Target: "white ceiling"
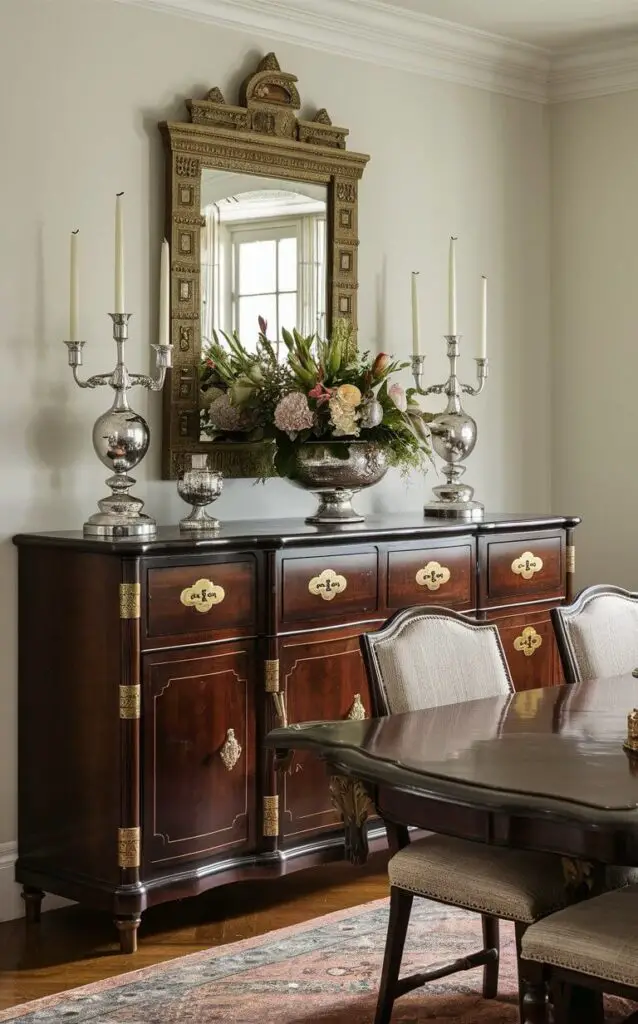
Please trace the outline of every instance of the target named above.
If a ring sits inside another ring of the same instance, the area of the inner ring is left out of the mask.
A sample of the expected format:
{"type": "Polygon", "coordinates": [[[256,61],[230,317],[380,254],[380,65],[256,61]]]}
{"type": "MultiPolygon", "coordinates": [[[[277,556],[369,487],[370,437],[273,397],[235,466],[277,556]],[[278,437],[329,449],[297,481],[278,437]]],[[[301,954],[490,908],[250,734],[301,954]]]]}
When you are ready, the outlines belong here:
{"type": "Polygon", "coordinates": [[[638,32],[638,0],[383,0],[391,6],[405,9],[507,37],[516,40],[549,49],[589,42],[596,37],[622,36],[628,32],[638,32]]]}

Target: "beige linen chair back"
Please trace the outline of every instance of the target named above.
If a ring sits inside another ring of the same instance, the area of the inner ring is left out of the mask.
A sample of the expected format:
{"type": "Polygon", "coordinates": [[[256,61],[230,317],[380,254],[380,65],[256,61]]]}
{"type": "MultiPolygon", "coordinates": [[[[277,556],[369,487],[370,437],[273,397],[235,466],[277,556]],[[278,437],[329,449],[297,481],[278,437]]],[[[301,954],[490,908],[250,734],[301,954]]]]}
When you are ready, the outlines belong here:
{"type": "Polygon", "coordinates": [[[600,677],[610,677],[627,673],[638,667],[638,595],[617,587],[600,585],[588,588],[581,592],[571,605],[552,609],[551,614],[565,676],[568,682],[577,682],[600,677]]]}
{"type": "Polygon", "coordinates": [[[485,697],[503,695],[513,692],[513,687],[496,625],[480,623],[449,609],[415,607],[398,612],[387,621],[382,628],[361,637],[361,645],[377,715],[396,714],[485,697]]]}

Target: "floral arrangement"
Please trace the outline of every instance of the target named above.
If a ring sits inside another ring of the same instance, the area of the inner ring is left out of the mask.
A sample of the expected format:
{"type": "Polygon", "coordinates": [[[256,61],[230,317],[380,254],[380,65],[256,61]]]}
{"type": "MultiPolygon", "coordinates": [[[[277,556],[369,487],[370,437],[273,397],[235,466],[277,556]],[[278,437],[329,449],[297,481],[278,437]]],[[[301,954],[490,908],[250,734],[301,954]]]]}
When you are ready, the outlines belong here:
{"type": "Polygon", "coordinates": [[[276,444],[275,466],[280,476],[292,477],[296,447],[312,440],[333,443],[336,455],[342,447],[339,442],[358,440],[374,441],[383,447],[389,463],[406,471],[422,468],[430,453],[428,422],[433,418],[418,407],[415,389],[404,390],[400,383],[390,383],[389,377],[409,364],[399,363],[383,352],[372,359],[367,352],[359,356],[353,343],[351,324],[338,320],[329,341],[282,330],[285,359],[279,359],[279,344],[267,339],[267,323],[260,316],[257,350],[249,353],[236,334],[223,334],[225,345],[216,333],[203,352],[200,374],[202,397],[202,430],[212,439],[251,441],[272,440],[276,444]]]}

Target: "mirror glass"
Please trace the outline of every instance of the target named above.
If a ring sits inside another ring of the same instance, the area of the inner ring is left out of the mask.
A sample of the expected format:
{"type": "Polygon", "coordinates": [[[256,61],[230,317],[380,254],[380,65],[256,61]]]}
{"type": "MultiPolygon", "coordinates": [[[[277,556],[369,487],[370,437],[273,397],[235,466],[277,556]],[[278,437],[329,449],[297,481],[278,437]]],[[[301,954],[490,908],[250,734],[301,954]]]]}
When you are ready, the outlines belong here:
{"type": "Polygon", "coordinates": [[[258,317],[267,322],[267,337],[274,342],[280,340],[282,327],[291,331],[293,327],[305,335],[316,333],[325,336],[327,299],[326,248],[327,186],[211,169],[202,171],[201,200],[205,226],[202,232],[201,272],[201,305],[202,349],[214,331],[237,332],[244,346],[251,351],[256,347],[259,329],[258,317]]]}

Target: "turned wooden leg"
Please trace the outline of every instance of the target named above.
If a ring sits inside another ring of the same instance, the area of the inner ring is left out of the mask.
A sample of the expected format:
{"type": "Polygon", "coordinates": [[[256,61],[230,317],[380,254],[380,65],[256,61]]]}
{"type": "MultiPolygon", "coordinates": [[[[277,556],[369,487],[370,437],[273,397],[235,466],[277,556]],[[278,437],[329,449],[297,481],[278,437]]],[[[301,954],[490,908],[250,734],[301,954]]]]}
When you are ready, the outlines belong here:
{"type": "Polygon", "coordinates": [[[392,1012],[405,941],[414,895],[409,892],[393,886],[391,892],[390,913],[382,973],[374,1024],[389,1024],[392,1012]]]}
{"type": "Polygon", "coordinates": [[[25,904],[25,916],[28,924],[36,924],[40,922],[41,918],[41,907],[43,898],[45,894],[42,890],[30,887],[25,885],[22,890],[21,896],[25,904]]]}
{"type": "Polygon", "coordinates": [[[523,978],[523,970],[521,964],[521,953],[522,939],[528,925],[521,922],[515,922],[515,929],[516,956],[517,968],[518,989],[519,1009],[519,1015],[521,1023],[525,1021],[523,1003],[525,991],[525,986],[523,978]]]}
{"type": "MultiPolygon", "coordinates": [[[[500,924],[498,918],[483,914],[482,919],[483,944],[485,949],[495,949],[499,954],[500,946],[500,924]]],[[[483,969],[483,998],[492,999],[496,998],[498,991],[499,963],[499,956],[495,959],[486,963],[483,969]]]]}
{"type": "MultiPolygon", "coordinates": [[[[523,993],[521,1021],[525,1024],[549,1024],[548,987],[543,965],[535,962],[525,961],[525,973],[521,980],[523,993]]],[[[579,1024],[585,1024],[584,1020],[579,1024]]]]}
{"type": "Polygon", "coordinates": [[[550,1002],[552,1006],[553,1014],[553,1024],[569,1024],[569,986],[552,976],[550,971],[549,991],[550,993],[550,1002]]]}
{"type": "Polygon", "coordinates": [[[119,932],[120,946],[120,952],[123,954],[131,954],[137,952],[137,931],[141,922],[141,917],[136,916],[132,917],[115,917],[115,924],[119,932]]]}

